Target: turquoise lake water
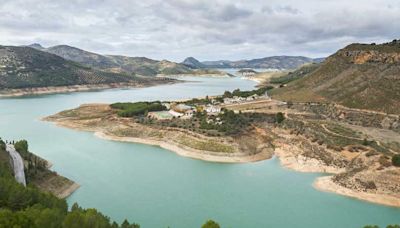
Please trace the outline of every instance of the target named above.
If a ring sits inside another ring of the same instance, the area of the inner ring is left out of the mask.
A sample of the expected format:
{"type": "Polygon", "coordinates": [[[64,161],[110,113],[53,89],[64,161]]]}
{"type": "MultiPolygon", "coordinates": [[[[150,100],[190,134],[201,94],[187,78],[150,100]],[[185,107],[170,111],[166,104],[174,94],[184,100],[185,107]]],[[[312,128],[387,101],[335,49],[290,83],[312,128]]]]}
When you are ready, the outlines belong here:
{"type": "Polygon", "coordinates": [[[58,127],[51,123],[40,121],[42,117],[86,103],[103,102],[154,100],[170,100],[220,94],[225,90],[242,89],[251,89],[255,86],[254,82],[237,78],[199,78],[188,78],[196,82],[136,89],[122,89],[5,99],[0,99],[0,136],[6,139],[27,139],[30,144],[30,150],[52,162],[54,170],[80,184],[81,188],[68,198],[69,203],[77,202],[84,207],[94,207],[119,222],[125,218],[138,223],[145,228],[161,227],[182,228],[200,227],[207,219],[214,219],[224,227],[240,228],[247,227],[297,227],[301,228],[320,227],[361,227],[366,224],[386,225],[400,222],[400,209],[377,205],[329,193],[317,191],[312,186],[314,179],[322,175],[299,173],[282,168],[277,159],[247,164],[220,164],[201,161],[182,157],[161,148],[147,145],[116,142],[100,139],[88,132],[82,132],[58,127]]]}

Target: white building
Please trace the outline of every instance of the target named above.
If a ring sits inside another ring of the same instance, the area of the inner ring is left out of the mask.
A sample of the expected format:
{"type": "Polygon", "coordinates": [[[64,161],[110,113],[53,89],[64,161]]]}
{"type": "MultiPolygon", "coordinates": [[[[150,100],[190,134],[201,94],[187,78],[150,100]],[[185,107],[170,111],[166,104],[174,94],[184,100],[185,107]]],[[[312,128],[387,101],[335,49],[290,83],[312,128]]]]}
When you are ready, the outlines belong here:
{"type": "Polygon", "coordinates": [[[177,112],[171,109],[172,110],[167,111],[173,116],[176,117],[180,117],[184,115],[184,114],[177,112]]]}
{"type": "Polygon", "coordinates": [[[162,103],[162,105],[166,107],[168,111],[171,107],[170,103],[164,102],[166,103],[162,103]]]}
{"type": "Polygon", "coordinates": [[[221,112],[221,107],[212,105],[207,105],[205,109],[205,110],[207,113],[208,114],[217,114],[221,112]]]}

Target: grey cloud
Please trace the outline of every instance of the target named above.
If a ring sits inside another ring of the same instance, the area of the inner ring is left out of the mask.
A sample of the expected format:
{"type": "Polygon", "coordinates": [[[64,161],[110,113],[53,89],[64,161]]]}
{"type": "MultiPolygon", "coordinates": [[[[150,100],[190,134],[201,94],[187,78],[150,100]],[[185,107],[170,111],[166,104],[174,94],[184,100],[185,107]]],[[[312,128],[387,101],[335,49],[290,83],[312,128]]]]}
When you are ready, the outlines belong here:
{"type": "Polygon", "coordinates": [[[211,18],[224,21],[230,21],[241,18],[247,17],[251,15],[252,13],[252,12],[248,10],[242,9],[237,8],[235,5],[227,5],[223,7],[222,8],[221,10],[216,12],[212,12],[213,16],[214,14],[215,16],[214,18],[211,14],[211,18]]]}
{"type": "Polygon", "coordinates": [[[311,0],[305,1],[283,0],[257,0],[247,1],[211,0],[207,1],[193,0],[150,0],[146,1],[132,0],[62,0],[58,1],[46,0],[2,0],[0,7],[0,44],[17,45],[40,42],[46,45],[67,44],[102,53],[144,56],[160,59],[180,60],[187,56],[194,56],[204,59],[241,59],[283,54],[316,56],[327,55],[352,42],[377,42],[399,38],[400,24],[400,3],[395,0],[357,0],[351,1],[345,0],[329,1],[311,0]]]}

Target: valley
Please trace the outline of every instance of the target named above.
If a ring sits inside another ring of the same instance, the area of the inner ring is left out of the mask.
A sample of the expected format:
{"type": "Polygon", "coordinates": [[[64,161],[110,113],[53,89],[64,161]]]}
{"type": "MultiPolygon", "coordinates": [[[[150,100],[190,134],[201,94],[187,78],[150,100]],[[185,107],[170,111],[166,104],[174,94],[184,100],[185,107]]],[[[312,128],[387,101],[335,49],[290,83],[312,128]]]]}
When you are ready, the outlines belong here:
{"type": "MultiPolygon", "coordinates": [[[[66,94],[53,95],[43,99],[56,100],[83,97],[51,108],[40,115],[45,121],[53,122],[58,126],[75,130],[71,133],[80,135],[79,131],[92,132],[81,136],[95,135],[97,143],[111,141],[108,152],[114,151],[116,145],[141,151],[141,144],[145,144],[144,156],[153,156],[170,157],[166,151],[171,151],[180,156],[197,160],[216,163],[216,166],[234,165],[239,164],[249,168],[263,164],[263,166],[277,160],[285,168],[305,173],[315,173],[305,185],[320,190],[358,199],[349,203],[364,207],[362,201],[379,204],[396,208],[400,206],[400,190],[398,186],[400,173],[397,161],[400,153],[400,118],[395,109],[387,109],[373,103],[359,106],[348,105],[344,102],[337,102],[332,98],[318,95],[311,89],[300,93],[311,93],[309,97],[291,94],[299,91],[287,92],[307,80],[311,80],[320,69],[329,66],[331,56],[325,62],[306,65],[296,70],[273,72],[254,73],[250,70],[237,71],[243,77],[210,77],[211,75],[202,75],[189,74],[183,84],[169,77],[135,77],[148,83],[147,86],[136,84],[101,84],[79,88],[72,85],[64,87],[69,91],[81,92],[74,95],[66,94]],[[115,90],[82,93],[82,91],[101,88],[115,88],[115,90]],[[141,95],[142,90],[150,92],[141,95]],[[157,94],[160,88],[164,93],[157,94]],[[176,91],[185,91],[177,95],[176,91]],[[112,101],[109,105],[104,101],[112,101]],[[254,81],[261,81],[258,85],[254,81]],[[136,92],[130,88],[137,88],[136,92]]],[[[93,169],[89,179],[79,177],[79,171],[70,177],[79,183],[80,188],[68,198],[69,202],[78,198],[85,205],[84,200],[99,185],[89,182],[99,173],[110,178],[115,178],[115,173],[93,169]]],[[[78,185],[70,182],[64,182],[72,187],[63,194],[53,187],[60,181],[55,182],[37,181],[36,185],[64,198],[75,191],[78,185]]],[[[47,93],[48,88],[38,89],[14,89],[9,96],[47,93]]],[[[81,153],[81,148],[75,148],[73,152],[69,150],[68,154],[77,158],[90,155],[81,153]]],[[[124,152],[116,157],[130,157],[126,162],[138,162],[136,153],[129,155],[124,152]]],[[[105,151],[101,148],[95,147],[96,151],[91,150],[90,145],[84,149],[101,157],[105,151]]],[[[373,67],[367,62],[348,62],[350,68],[354,64],[365,64],[365,68],[373,67]]],[[[63,132],[62,128],[44,124],[41,128],[48,128],[63,132]]],[[[91,160],[92,164],[108,162],[110,158],[91,160]]],[[[87,169],[86,163],[82,163],[77,160],[71,162],[87,169]]],[[[98,206],[108,210],[124,203],[117,201],[113,207],[98,206]]],[[[118,213],[115,218],[120,219],[130,215],[118,213]]],[[[35,102],[36,98],[27,96],[26,101],[35,102]]],[[[67,158],[59,154],[58,163],[67,158]]],[[[333,196],[324,195],[329,202],[333,196]]],[[[388,93],[397,93],[389,88],[388,93]]],[[[358,92],[354,92],[354,97],[359,96],[358,92]]],[[[124,163],[120,160],[113,165],[124,163]]],[[[129,186],[134,186],[134,182],[130,182],[129,186]]],[[[390,217],[393,212],[386,212],[390,217]]],[[[383,64],[398,64],[393,62],[383,64]]],[[[57,142],[62,143],[61,137],[57,142]]]]}
{"type": "Polygon", "coordinates": [[[163,0],[129,1],[95,0],[85,1],[17,0],[2,0],[0,6],[0,149],[0,228],[293,228],[400,228],[400,38],[400,0],[304,1],[163,0]]]}

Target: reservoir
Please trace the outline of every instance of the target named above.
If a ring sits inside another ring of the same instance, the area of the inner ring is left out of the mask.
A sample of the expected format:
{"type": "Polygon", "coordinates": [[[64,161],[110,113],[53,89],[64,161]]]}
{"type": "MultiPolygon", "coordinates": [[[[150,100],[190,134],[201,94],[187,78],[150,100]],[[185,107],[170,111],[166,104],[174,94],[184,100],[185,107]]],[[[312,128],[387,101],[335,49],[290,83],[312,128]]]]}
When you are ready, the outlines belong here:
{"type": "Polygon", "coordinates": [[[144,88],[104,90],[100,91],[0,99],[0,137],[9,140],[25,139],[29,141],[31,151],[52,162],[54,170],[82,185],[68,200],[69,205],[75,202],[86,208],[94,207],[119,222],[126,218],[131,222],[139,223],[144,228],[162,227],[181,228],[200,227],[207,219],[213,219],[223,227],[241,228],[246,227],[297,227],[301,228],[318,227],[362,227],[368,224],[376,224],[383,227],[389,224],[400,223],[400,209],[373,204],[354,199],[315,190],[312,186],[313,180],[323,174],[300,173],[282,168],[277,159],[245,164],[223,164],[213,163],[181,157],[167,150],[153,146],[104,140],[96,137],[91,133],[62,128],[40,120],[43,117],[87,103],[108,103],[126,101],[172,100],[222,94],[226,90],[240,89],[245,90],[253,89],[256,83],[252,81],[238,78],[190,78],[184,78],[190,82],[144,88]]]}

